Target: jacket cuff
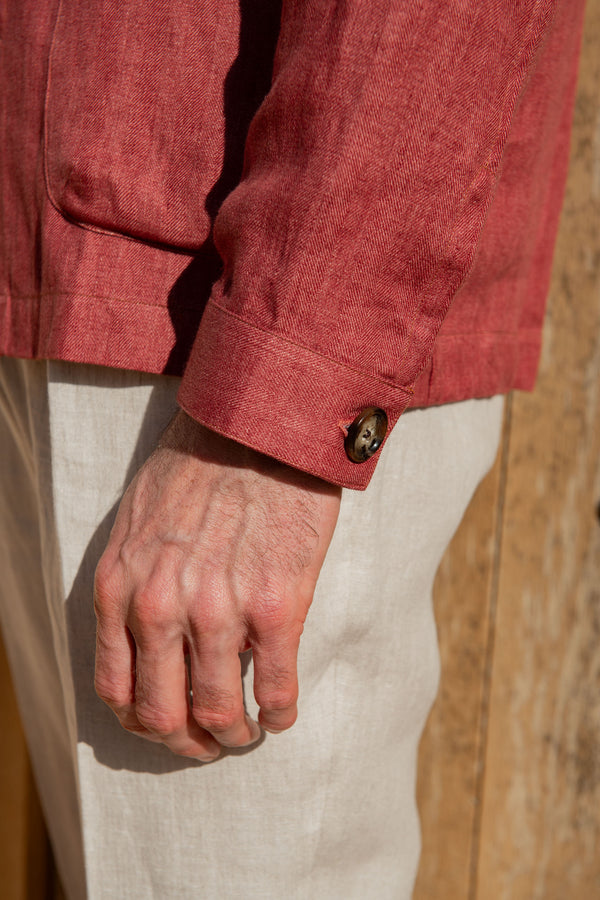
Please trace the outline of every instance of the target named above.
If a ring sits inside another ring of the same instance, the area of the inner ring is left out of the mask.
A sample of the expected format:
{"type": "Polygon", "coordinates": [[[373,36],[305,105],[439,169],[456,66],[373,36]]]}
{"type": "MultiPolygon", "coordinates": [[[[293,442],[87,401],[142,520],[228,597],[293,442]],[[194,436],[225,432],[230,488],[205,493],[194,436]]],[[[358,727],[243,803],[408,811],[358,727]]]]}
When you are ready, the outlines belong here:
{"type": "Polygon", "coordinates": [[[367,487],[385,443],[373,456],[363,462],[353,463],[346,454],[344,443],[348,427],[365,408],[374,407],[382,408],[388,417],[388,434],[412,397],[412,391],[388,383],[320,355],[305,347],[261,329],[209,301],[205,310],[178,396],[179,405],[193,418],[210,429],[287,464],[344,487],[361,490],[367,487]]]}

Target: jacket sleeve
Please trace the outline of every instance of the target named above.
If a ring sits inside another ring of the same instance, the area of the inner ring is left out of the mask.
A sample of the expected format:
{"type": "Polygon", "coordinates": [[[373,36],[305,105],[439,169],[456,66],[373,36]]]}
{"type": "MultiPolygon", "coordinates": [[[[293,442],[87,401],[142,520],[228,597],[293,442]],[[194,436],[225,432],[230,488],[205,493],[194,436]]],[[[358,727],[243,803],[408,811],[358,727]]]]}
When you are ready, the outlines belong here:
{"type": "Polygon", "coordinates": [[[414,381],[426,365],[448,307],[469,270],[497,180],[504,147],[517,104],[553,20],[557,0],[284,0],[272,85],[249,128],[242,181],[224,202],[215,224],[215,242],[225,266],[207,305],[181,386],[179,402],[190,415],[212,429],[293,466],[349,488],[366,488],[379,454],[361,463],[352,462],[343,449],[347,428],[367,406],[384,409],[391,428],[411,400],[414,381]]]}

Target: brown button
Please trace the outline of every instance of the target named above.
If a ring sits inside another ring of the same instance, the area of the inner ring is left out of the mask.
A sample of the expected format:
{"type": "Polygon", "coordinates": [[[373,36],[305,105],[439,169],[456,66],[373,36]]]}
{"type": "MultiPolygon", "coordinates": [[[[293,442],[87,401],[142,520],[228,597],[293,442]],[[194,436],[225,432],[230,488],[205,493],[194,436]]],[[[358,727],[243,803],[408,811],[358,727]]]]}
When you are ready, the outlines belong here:
{"type": "Polygon", "coordinates": [[[385,437],[388,425],[387,415],[381,408],[370,407],[363,410],[348,427],[347,434],[344,444],[346,453],[349,459],[354,462],[359,463],[366,461],[377,452],[385,437]]]}

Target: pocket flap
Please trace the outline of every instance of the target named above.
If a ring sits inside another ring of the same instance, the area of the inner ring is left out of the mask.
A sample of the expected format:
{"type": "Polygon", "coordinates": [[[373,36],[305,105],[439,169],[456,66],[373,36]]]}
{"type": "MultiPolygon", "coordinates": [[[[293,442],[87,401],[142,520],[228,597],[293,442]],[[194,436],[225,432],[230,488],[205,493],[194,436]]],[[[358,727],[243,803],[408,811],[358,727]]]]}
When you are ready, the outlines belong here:
{"type": "Polygon", "coordinates": [[[190,0],[149,0],[129,3],[122,0],[62,0],[51,51],[46,106],[45,160],[47,187],[52,203],[67,217],[87,227],[188,250],[196,250],[208,236],[211,220],[205,208],[206,196],[221,174],[225,131],[223,91],[224,79],[238,53],[239,5],[236,0],[199,4],[190,0]]]}

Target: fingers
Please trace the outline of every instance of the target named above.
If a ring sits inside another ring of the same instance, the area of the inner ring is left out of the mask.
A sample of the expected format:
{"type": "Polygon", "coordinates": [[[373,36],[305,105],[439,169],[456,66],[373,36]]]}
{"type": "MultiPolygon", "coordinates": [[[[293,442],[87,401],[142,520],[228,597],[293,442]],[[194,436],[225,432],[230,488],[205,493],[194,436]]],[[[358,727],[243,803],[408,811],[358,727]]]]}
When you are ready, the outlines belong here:
{"type": "Polygon", "coordinates": [[[215,759],[220,754],[220,747],[213,737],[200,727],[191,714],[188,693],[188,683],[182,641],[180,635],[171,640],[147,641],[137,636],[135,700],[135,714],[139,722],[148,732],[157,737],[175,754],[207,761],[215,759]]]}
{"type": "Polygon", "coordinates": [[[256,701],[260,708],[259,723],[267,731],[277,733],[290,728],[297,719],[298,680],[297,675],[297,657],[299,638],[287,635],[256,642],[253,646],[254,670],[254,692],[256,701]]]}
{"type": "Polygon", "coordinates": [[[195,721],[200,727],[211,733],[220,744],[227,747],[242,747],[255,742],[260,736],[260,727],[246,715],[244,707],[241,676],[241,665],[238,651],[239,641],[230,639],[224,642],[215,636],[211,637],[196,633],[190,644],[192,696],[192,714],[195,721]]]}
{"type": "Polygon", "coordinates": [[[95,686],[98,696],[111,707],[125,728],[141,732],[145,731],[138,721],[134,711],[135,681],[135,648],[131,636],[126,629],[99,619],[96,634],[96,655],[95,686]]]}
{"type": "MultiPolygon", "coordinates": [[[[99,695],[114,711],[125,729],[151,740],[163,742],[173,753],[206,761],[217,758],[222,747],[244,747],[260,739],[260,728],[245,713],[239,653],[247,644],[248,632],[224,599],[195,602],[195,614],[186,628],[162,581],[159,586],[147,584],[144,591],[136,594],[128,601],[115,599],[120,591],[107,592],[100,577],[95,596],[97,619],[96,689],[99,695]],[[184,650],[189,652],[189,676],[184,650]]],[[[300,629],[293,629],[285,604],[277,604],[277,613],[255,617],[252,641],[255,663],[255,695],[261,709],[259,720],[266,730],[277,732],[290,728],[296,718],[297,682],[296,661],[300,629]]]]}
{"type": "Polygon", "coordinates": [[[182,645],[178,641],[167,647],[136,645],[126,629],[109,628],[99,623],[97,631],[96,675],[96,691],[115,713],[126,730],[155,742],[163,743],[179,755],[210,761],[219,755],[220,749],[217,742],[199,727],[190,714],[188,699],[187,678],[182,645]]]}
{"type": "Polygon", "coordinates": [[[255,742],[260,736],[260,729],[244,712],[238,641],[225,642],[217,633],[187,641],[190,657],[191,685],[185,660],[183,636],[179,627],[156,627],[156,604],[138,599],[129,606],[137,611],[135,615],[130,614],[129,628],[124,626],[120,614],[108,615],[108,605],[96,600],[97,617],[96,690],[99,695],[114,711],[124,728],[149,740],[162,742],[174,753],[207,761],[213,760],[220,754],[221,746],[240,747],[255,742]],[[146,615],[149,607],[153,607],[154,615],[146,615]],[[192,689],[193,710],[190,703],[190,685],[192,689]]]}
{"type": "Polygon", "coordinates": [[[131,634],[125,626],[121,610],[121,603],[119,599],[120,585],[111,585],[99,565],[96,575],[94,590],[94,604],[97,621],[95,671],[95,688],[98,695],[116,714],[124,728],[151,739],[151,736],[139,722],[135,713],[135,662],[136,656],[135,645],[131,634]]]}
{"type": "MultiPolygon", "coordinates": [[[[124,729],[155,742],[163,742],[175,753],[208,761],[218,757],[220,749],[216,741],[199,727],[192,717],[189,708],[187,679],[182,636],[177,628],[144,627],[145,614],[135,615],[128,628],[124,613],[125,603],[119,594],[127,592],[124,583],[106,578],[103,568],[99,565],[96,576],[94,599],[97,622],[95,687],[99,696],[115,713],[124,729]]],[[[138,597],[137,608],[146,604],[138,597]]],[[[150,604],[146,596],[147,605],[157,608],[156,602],[150,604]]]]}

